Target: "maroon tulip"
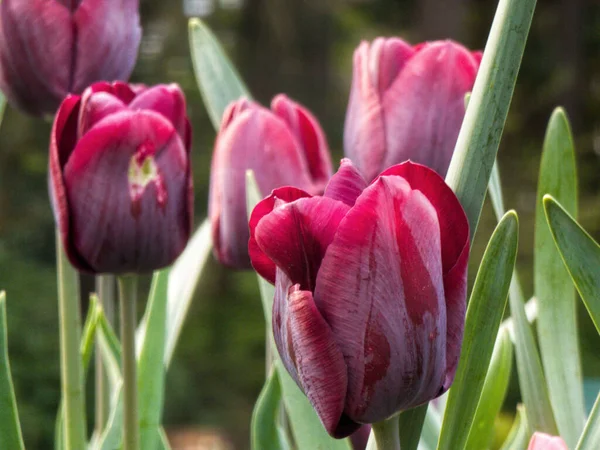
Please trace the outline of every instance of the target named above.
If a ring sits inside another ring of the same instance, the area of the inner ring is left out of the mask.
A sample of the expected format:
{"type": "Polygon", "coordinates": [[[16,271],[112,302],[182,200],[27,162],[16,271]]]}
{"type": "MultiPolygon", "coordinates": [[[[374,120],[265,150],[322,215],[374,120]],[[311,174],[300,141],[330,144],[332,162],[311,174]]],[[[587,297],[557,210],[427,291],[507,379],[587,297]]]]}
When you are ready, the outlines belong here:
{"type": "Polygon", "coordinates": [[[340,169],[330,181],[323,196],[312,197],[304,191],[289,187],[279,188],[255,207],[250,218],[250,255],[255,269],[276,286],[273,310],[273,330],[277,347],[284,365],[311,402],[327,431],[334,437],[346,437],[361,424],[379,422],[402,410],[415,407],[440,395],[449,388],[453,380],[459,356],[464,325],[466,302],[466,279],[469,244],[468,221],[458,199],[440,176],[427,167],[409,162],[390,167],[368,185],[349,160],[344,160],[340,169]]]}
{"type": "Polygon", "coordinates": [[[557,436],[553,436],[543,433],[539,432],[535,432],[532,437],[529,443],[528,450],[568,450],[568,447],[562,438],[557,436]]]}
{"type": "Polygon", "coordinates": [[[221,127],[216,139],[213,156],[210,183],[209,216],[211,220],[215,257],[222,263],[234,268],[242,269],[251,267],[248,252],[248,240],[249,236],[246,203],[245,174],[248,169],[253,170],[260,191],[266,195],[275,188],[287,185],[295,186],[312,194],[321,194],[332,173],[331,163],[326,138],[318,122],[309,111],[283,95],[278,95],[272,100],[271,111],[247,99],[241,99],[229,105],[223,116],[221,127]]]}
{"type": "Polygon", "coordinates": [[[68,93],[80,93],[93,82],[104,80],[126,80],[133,69],[141,36],[141,29],[139,23],[138,0],[3,0],[0,4],[0,88],[13,105],[28,113],[37,115],[54,113],[61,102],[68,93]]]}
{"type": "Polygon", "coordinates": [[[97,83],[85,90],[82,96],[69,95],[60,106],[53,125],[50,148],[50,191],[53,210],[64,248],[72,264],[81,270],[96,273],[135,273],[151,271],[171,264],[185,247],[191,231],[193,212],[193,193],[189,157],[191,137],[183,93],[177,85],[158,85],[150,88],[133,90],[126,84],[117,82],[113,84],[97,83]]]}
{"type": "Polygon", "coordinates": [[[371,44],[363,41],[354,54],[353,78],[346,118],[344,137],[345,154],[355,163],[368,181],[372,180],[384,169],[409,159],[435,169],[442,177],[446,174],[465,112],[465,95],[472,89],[481,58],[480,52],[472,53],[459,44],[451,41],[439,41],[412,46],[397,38],[384,39],[379,37],[371,44]]]}

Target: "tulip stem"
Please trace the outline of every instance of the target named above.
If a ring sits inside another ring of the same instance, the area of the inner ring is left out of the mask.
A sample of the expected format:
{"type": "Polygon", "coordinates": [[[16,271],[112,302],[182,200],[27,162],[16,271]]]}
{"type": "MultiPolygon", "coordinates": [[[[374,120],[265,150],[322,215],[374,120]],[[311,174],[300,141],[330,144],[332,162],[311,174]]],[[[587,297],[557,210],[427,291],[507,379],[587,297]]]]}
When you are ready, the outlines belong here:
{"type": "MultiPolygon", "coordinates": [[[[107,375],[102,361],[102,357],[100,352],[99,343],[96,343],[95,380],[95,425],[96,431],[99,435],[104,428],[107,422],[109,410],[109,393],[107,389],[107,375]]],[[[109,323],[114,324],[115,286],[115,279],[114,275],[106,274],[96,276],[96,290],[99,298],[99,302],[102,307],[104,315],[109,323]]]]}
{"type": "Polygon", "coordinates": [[[399,415],[396,415],[383,421],[372,424],[372,431],[367,446],[367,450],[400,450],[399,415]]]}
{"type": "Polygon", "coordinates": [[[122,351],[123,389],[123,450],[139,450],[139,439],[137,393],[136,363],[135,342],[137,294],[137,283],[138,279],[136,275],[128,275],[118,277],[120,301],[120,328],[122,351]]]}
{"type": "Polygon", "coordinates": [[[62,246],[60,237],[57,232],[56,244],[58,284],[59,319],[62,403],[64,407],[64,419],[63,428],[65,447],[68,450],[86,449],[85,401],[84,397],[82,361],[80,354],[81,322],[79,273],[70,265],[62,246]]]}

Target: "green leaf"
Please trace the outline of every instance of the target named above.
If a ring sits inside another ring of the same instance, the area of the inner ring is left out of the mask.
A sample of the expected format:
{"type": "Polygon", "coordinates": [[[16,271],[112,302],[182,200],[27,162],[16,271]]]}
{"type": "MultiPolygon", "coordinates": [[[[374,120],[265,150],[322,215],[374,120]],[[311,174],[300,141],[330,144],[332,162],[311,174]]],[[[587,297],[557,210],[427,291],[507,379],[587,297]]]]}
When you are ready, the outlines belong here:
{"type": "Polygon", "coordinates": [[[495,161],[492,170],[489,182],[488,188],[494,212],[497,220],[500,221],[505,212],[499,171],[498,167],[498,163],[499,162],[495,161]]]}
{"type": "Polygon", "coordinates": [[[483,388],[476,412],[465,448],[470,449],[484,449],[489,448],[490,442],[493,436],[494,424],[496,417],[500,411],[506,395],[512,369],[513,351],[513,347],[507,328],[501,327],[495,343],[490,364],[486,376],[483,388]]]}
{"type": "Polygon", "coordinates": [[[192,18],[189,22],[189,37],[192,61],[195,75],[203,100],[212,123],[217,131],[220,127],[222,116],[228,104],[243,96],[250,98],[250,95],[239,75],[215,36],[207,26],[199,18],[192,18]]]}
{"type": "Polygon", "coordinates": [[[486,248],[474,285],[468,306],[461,354],[454,382],[449,392],[438,448],[440,450],[464,449],[477,408],[498,331],[506,304],[510,281],[515,262],[518,242],[518,219],[515,211],[509,211],[498,224],[486,248]]]}
{"type": "Polygon", "coordinates": [[[547,219],[556,245],[575,285],[599,333],[600,333],[600,246],[552,196],[546,195],[543,200],[547,219]]]}
{"type": "Polygon", "coordinates": [[[0,444],[0,448],[5,449],[24,449],[24,445],[22,437],[21,428],[18,416],[17,406],[11,374],[8,353],[6,312],[6,298],[5,293],[3,290],[0,294],[0,406],[0,444]]]}
{"type": "Polygon", "coordinates": [[[448,172],[446,180],[458,197],[468,217],[472,239],[476,230],[486,191],[510,104],[534,11],[536,0],[500,0],[493,22],[478,73],[448,172]]]}
{"type": "Polygon", "coordinates": [[[421,433],[428,409],[428,403],[403,412],[399,416],[399,427],[401,450],[416,450],[419,444],[421,433]]]}
{"type": "Polygon", "coordinates": [[[600,394],[599,394],[594,404],[586,425],[577,445],[576,450],[596,450],[598,445],[600,442],[600,394]]]}
{"type": "Polygon", "coordinates": [[[154,273],[145,315],[146,328],[153,331],[144,333],[144,338],[141,342],[141,349],[138,356],[137,371],[138,406],[140,437],[140,448],[151,450],[158,448],[160,437],[157,431],[160,426],[163,404],[165,371],[164,358],[166,338],[167,303],[167,288],[169,280],[169,268],[154,273]]]}
{"type": "Polygon", "coordinates": [[[6,104],[6,99],[4,95],[0,91],[0,125],[1,125],[4,115],[6,104]]]}
{"type": "Polygon", "coordinates": [[[533,332],[527,318],[524,305],[524,299],[515,273],[511,282],[509,299],[514,336],[514,342],[518,377],[521,393],[527,416],[527,421],[532,430],[540,431],[554,435],[558,434],[551,406],[546,383],[539,354],[535,342],[533,332]]]}
{"type": "Polygon", "coordinates": [[[523,450],[527,448],[531,434],[527,420],[526,408],[522,405],[517,405],[517,413],[512,427],[506,439],[501,448],[501,450],[523,450]]]}
{"type": "Polygon", "coordinates": [[[440,413],[431,402],[427,410],[421,433],[419,445],[419,449],[424,450],[436,450],[441,430],[442,417],[440,413]]]}
{"type": "Polygon", "coordinates": [[[272,449],[273,450],[287,450],[291,448],[290,444],[285,437],[285,433],[277,424],[281,401],[281,387],[277,371],[273,368],[264,385],[255,405],[252,417],[251,430],[251,446],[252,450],[272,449]]]}
{"type": "Polygon", "coordinates": [[[564,205],[571,215],[577,216],[577,176],[573,143],[568,120],[562,108],[556,108],[552,115],[547,128],[542,155],[538,185],[535,223],[534,280],[534,289],[538,304],[538,317],[537,328],[540,351],[551,403],[559,433],[571,449],[575,445],[584,425],[585,419],[580,355],[578,341],[576,314],[575,291],[554,243],[545,216],[543,205],[543,195],[550,194],[564,205]]]}

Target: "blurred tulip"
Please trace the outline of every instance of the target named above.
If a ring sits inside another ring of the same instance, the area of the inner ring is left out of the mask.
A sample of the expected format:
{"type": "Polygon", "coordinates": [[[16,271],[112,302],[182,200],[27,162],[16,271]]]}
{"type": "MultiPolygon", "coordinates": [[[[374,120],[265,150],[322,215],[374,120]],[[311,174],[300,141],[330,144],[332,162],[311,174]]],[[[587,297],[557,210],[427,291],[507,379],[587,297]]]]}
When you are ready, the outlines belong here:
{"type": "Polygon", "coordinates": [[[568,447],[562,438],[557,436],[553,436],[540,432],[535,432],[532,437],[529,443],[528,450],[568,450],[568,447]]]}
{"type": "Polygon", "coordinates": [[[273,329],[276,345],[284,365],[311,402],[329,434],[335,437],[346,437],[361,424],[379,422],[399,412],[422,404],[444,393],[453,381],[459,356],[465,319],[469,233],[467,219],[458,199],[440,176],[427,167],[409,162],[388,168],[368,186],[350,160],[344,160],[340,169],[331,179],[323,196],[313,197],[301,190],[289,187],[279,188],[255,207],[250,218],[250,255],[254,268],[275,286],[273,329]]]}
{"type": "Polygon", "coordinates": [[[378,38],[372,43],[362,42],[354,53],[353,78],[346,118],[344,137],[345,155],[353,161],[368,181],[374,179],[378,173],[390,166],[410,159],[434,169],[442,176],[446,174],[465,112],[465,95],[472,89],[481,58],[479,51],[472,53],[459,44],[451,41],[438,41],[411,46],[398,38],[378,38]]]}
{"type": "Polygon", "coordinates": [[[297,187],[313,194],[321,194],[332,173],[331,162],[325,136],[316,118],[304,108],[283,95],[278,95],[273,99],[270,110],[244,98],[230,104],[224,114],[214,149],[211,172],[209,206],[209,216],[211,221],[215,256],[221,263],[237,269],[251,268],[248,252],[248,240],[249,236],[246,203],[245,174],[248,169],[253,170],[260,192],[266,195],[275,188],[288,185],[297,187]]]}
{"type": "Polygon", "coordinates": [[[101,80],[127,80],[134,66],[141,36],[139,21],[138,0],[3,0],[0,4],[0,87],[12,105],[28,113],[38,115],[54,113],[61,102],[68,93],[79,94],[92,83],[101,80]]]}
{"type": "Polygon", "coordinates": [[[94,273],[136,273],[156,270],[172,263],[184,248],[190,235],[193,215],[193,195],[189,156],[191,135],[183,93],[177,85],[159,85],[146,89],[137,87],[135,92],[126,84],[118,82],[113,84],[97,83],[85,90],[82,96],[69,95],[60,106],[53,125],[50,148],[50,193],[55,218],[65,250],[72,264],[81,270],[94,273]]]}

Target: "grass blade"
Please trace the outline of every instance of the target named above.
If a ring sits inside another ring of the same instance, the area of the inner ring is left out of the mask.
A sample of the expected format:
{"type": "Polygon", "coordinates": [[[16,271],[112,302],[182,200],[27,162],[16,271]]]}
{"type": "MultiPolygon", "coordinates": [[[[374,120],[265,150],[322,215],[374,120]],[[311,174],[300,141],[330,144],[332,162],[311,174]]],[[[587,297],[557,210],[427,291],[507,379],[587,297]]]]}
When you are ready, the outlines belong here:
{"type": "Polygon", "coordinates": [[[577,445],[576,450],[596,450],[598,445],[600,442],[600,392],[591,411],[591,413],[586,425],[577,445]]]}

